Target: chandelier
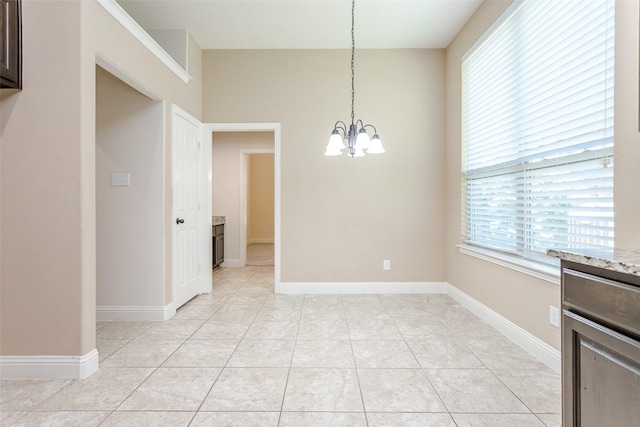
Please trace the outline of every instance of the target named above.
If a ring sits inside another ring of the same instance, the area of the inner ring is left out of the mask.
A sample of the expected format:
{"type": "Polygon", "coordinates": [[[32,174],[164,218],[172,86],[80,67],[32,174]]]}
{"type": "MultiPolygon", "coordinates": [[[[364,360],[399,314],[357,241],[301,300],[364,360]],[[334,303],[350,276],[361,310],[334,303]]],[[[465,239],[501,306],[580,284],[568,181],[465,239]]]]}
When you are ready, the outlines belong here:
{"type": "Polygon", "coordinates": [[[334,127],[324,154],[326,156],[335,156],[343,154],[342,150],[348,148],[347,155],[354,157],[361,157],[365,155],[365,149],[367,154],[377,154],[385,152],[380,138],[375,127],[370,124],[365,124],[360,118],[355,122],[354,106],[355,92],[354,87],[355,77],[354,68],[355,46],[354,26],[355,22],[355,0],[352,0],[352,14],[351,39],[352,43],[351,56],[351,123],[348,127],[343,121],[337,121],[334,127]],[[373,132],[373,136],[371,139],[365,128],[372,128],[373,132]]]}

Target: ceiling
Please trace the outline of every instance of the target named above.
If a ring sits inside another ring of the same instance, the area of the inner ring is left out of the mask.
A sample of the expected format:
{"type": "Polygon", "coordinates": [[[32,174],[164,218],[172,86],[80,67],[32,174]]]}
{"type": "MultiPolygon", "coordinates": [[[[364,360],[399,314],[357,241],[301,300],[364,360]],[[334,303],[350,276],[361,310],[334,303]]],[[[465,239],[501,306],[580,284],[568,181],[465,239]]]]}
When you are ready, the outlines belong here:
{"type": "MultiPolygon", "coordinates": [[[[351,47],[351,2],[347,0],[116,0],[143,28],[150,30],[175,29],[188,29],[202,49],[342,49],[351,47]]],[[[356,48],[446,48],[483,0],[357,0],[355,7],[355,34],[356,48]]]]}

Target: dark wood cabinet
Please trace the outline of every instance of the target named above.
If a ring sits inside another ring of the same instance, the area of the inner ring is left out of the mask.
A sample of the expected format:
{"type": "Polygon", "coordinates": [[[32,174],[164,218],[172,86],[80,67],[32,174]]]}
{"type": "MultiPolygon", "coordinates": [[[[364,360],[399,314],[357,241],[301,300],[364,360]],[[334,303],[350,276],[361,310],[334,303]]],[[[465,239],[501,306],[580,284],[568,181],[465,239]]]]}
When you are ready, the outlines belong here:
{"type": "Polygon", "coordinates": [[[21,4],[20,0],[0,0],[0,23],[1,27],[0,34],[0,88],[5,88],[22,89],[22,50],[21,17],[21,4]]]}
{"type": "Polygon", "coordinates": [[[562,281],[563,316],[562,320],[563,426],[569,427],[632,426],[640,421],[640,288],[637,276],[622,274],[612,274],[605,269],[588,268],[563,262],[562,281]]]}
{"type": "Polygon", "coordinates": [[[224,224],[219,224],[212,227],[212,250],[213,258],[212,260],[214,269],[220,266],[221,263],[224,262],[224,224]]]}

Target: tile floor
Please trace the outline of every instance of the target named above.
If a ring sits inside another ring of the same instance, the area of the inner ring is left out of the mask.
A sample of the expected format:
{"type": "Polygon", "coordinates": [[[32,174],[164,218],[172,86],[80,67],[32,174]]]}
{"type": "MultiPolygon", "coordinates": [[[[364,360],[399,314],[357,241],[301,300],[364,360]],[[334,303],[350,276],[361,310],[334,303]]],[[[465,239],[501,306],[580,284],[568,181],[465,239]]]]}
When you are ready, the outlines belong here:
{"type": "Polygon", "coordinates": [[[274,243],[252,243],[247,245],[246,260],[246,266],[274,266],[274,243]]]}
{"type": "Polygon", "coordinates": [[[55,380],[49,381],[3,380],[0,385],[0,425],[5,426],[272,426],[561,426],[560,377],[445,295],[286,296],[273,294],[273,267],[248,267],[241,269],[216,269],[213,294],[199,296],[177,311],[175,318],[165,322],[98,322],[97,343],[101,361],[99,370],[87,379],[76,381],[55,380]]]}

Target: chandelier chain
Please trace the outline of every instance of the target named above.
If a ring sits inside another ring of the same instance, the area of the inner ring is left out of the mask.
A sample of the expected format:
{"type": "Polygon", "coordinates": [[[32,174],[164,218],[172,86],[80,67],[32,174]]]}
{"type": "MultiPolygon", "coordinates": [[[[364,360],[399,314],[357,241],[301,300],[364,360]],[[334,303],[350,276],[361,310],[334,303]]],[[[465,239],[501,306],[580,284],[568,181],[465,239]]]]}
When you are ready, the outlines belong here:
{"type": "Polygon", "coordinates": [[[355,0],[352,0],[352,18],[351,37],[352,41],[351,70],[351,114],[352,124],[354,124],[355,117],[354,113],[355,93],[354,85],[355,86],[354,60],[355,54],[355,33],[354,29],[355,25],[355,0]]]}

